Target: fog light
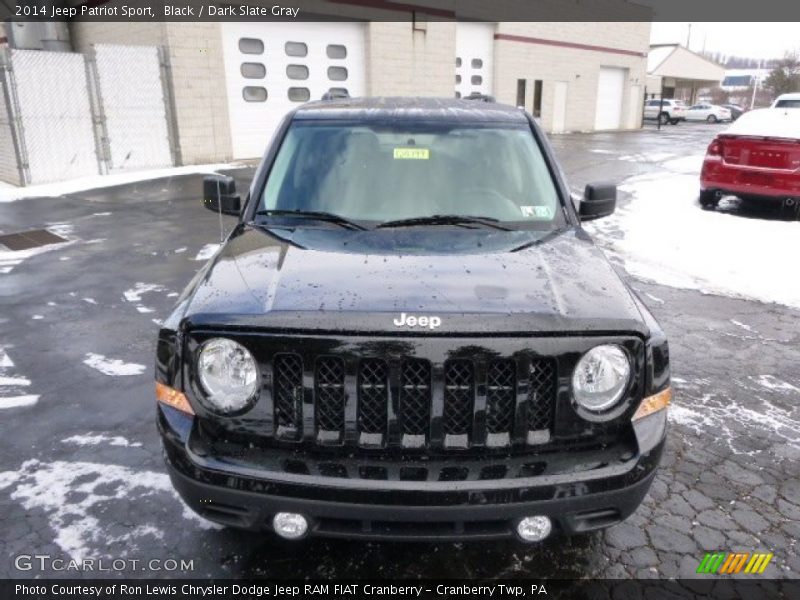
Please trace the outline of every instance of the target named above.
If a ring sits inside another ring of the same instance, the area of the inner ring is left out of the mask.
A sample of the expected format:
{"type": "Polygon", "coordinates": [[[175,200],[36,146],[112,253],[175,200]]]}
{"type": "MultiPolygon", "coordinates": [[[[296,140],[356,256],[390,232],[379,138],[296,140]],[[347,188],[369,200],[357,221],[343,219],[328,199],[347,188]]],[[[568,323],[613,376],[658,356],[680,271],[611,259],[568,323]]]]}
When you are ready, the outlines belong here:
{"type": "Polygon", "coordinates": [[[550,533],[552,529],[552,524],[550,518],[546,516],[529,516],[521,519],[517,526],[517,532],[520,538],[524,541],[531,542],[540,541],[546,538],[550,533]]]}
{"type": "Polygon", "coordinates": [[[282,512],[276,514],[273,519],[273,526],[275,533],[284,538],[294,540],[304,537],[308,529],[308,521],[302,514],[282,512]]]}

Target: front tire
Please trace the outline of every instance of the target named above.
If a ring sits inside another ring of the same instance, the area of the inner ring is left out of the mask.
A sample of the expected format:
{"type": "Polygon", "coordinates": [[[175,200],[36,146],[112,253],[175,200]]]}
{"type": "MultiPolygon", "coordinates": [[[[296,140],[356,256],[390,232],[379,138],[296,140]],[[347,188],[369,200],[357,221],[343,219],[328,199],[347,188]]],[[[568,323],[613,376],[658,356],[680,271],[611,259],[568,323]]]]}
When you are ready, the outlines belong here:
{"type": "Polygon", "coordinates": [[[678,124],[680,119],[674,118],[669,121],[669,123],[674,126],[678,124]]]}
{"type": "Polygon", "coordinates": [[[707,122],[712,124],[718,122],[718,118],[714,115],[709,115],[706,120],[707,120],[707,122]]]}
{"type": "Polygon", "coordinates": [[[700,190],[699,200],[700,206],[705,210],[712,210],[716,208],[719,202],[719,198],[715,190],[700,190]]]}

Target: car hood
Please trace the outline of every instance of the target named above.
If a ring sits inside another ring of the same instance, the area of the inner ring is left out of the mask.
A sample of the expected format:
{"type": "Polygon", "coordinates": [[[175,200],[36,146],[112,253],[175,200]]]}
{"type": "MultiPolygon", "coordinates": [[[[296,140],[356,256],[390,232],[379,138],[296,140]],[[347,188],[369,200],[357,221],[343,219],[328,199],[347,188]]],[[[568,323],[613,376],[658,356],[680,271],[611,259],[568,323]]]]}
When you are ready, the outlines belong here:
{"type": "Polygon", "coordinates": [[[572,228],[534,243],[535,233],[440,227],[410,228],[362,232],[329,229],[288,231],[270,230],[241,225],[182,295],[173,318],[182,320],[184,328],[251,328],[272,331],[375,333],[399,335],[606,333],[626,332],[647,335],[647,328],[628,288],[584,231],[572,228]],[[398,327],[394,321],[402,315],[440,317],[440,327],[398,327]]]}

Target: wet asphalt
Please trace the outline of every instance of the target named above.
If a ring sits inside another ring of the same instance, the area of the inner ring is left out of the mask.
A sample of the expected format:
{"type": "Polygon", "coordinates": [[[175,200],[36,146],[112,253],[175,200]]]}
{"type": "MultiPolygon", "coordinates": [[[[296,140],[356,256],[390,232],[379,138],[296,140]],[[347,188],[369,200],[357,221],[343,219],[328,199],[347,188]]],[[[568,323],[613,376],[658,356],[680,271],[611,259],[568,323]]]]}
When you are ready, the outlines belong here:
{"type": "MultiPolygon", "coordinates": [[[[764,551],[776,553],[764,577],[800,577],[797,539],[800,534],[800,391],[775,382],[795,381],[800,357],[800,312],[785,307],[699,293],[631,279],[670,337],[676,403],[665,459],[648,497],[630,520],[603,532],[524,546],[518,543],[410,544],[311,540],[300,545],[282,542],[271,536],[210,527],[183,507],[168,483],[154,421],[152,367],[157,321],[168,314],[175,297],[204,263],[195,257],[206,245],[219,242],[219,219],[200,205],[201,175],[191,175],[82,192],[56,198],[32,198],[0,205],[0,234],[48,226],[62,232],[71,242],[19,262],[0,277],[0,399],[39,396],[35,404],[0,409],[0,577],[93,576],[97,571],[62,571],[16,557],[31,555],[130,561],[121,569],[99,574],[156,577],[435,577],[466,578],[563,577],[656,578],[691,577],[705,551],[764,551]],[[171,570],[167,559],[193,560],[191,568],[171,570]],[[104,374],[85,362],[102,365],[116,375],[104,374]]],[[[620,181],[636,174],[665,172],[666,158],[702,153],[718,126],[683,124],[657,131],[557,135],[552,141],[573,189],[598,180],[620,181]]],[[[755,220],[786,217],[738,206],[726,207],[733,215],[755,220]]],[[[231,171],[243,190],[254,171],[249,167],[231,171]]]]}

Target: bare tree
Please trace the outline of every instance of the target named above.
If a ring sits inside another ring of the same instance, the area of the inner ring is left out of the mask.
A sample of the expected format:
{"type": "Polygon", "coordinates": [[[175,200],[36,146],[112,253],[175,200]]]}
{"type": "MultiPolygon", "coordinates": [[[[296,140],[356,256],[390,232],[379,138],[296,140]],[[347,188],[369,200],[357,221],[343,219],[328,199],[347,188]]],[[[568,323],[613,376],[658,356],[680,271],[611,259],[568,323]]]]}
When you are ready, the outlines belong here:
{"type": "Polygon", "coordinates": [[[800,92],[800,55],[796,51],[786,53],[783,59],[777,60],[773,69],[764,81],[764,87],[775,95],[793,92],[800,92]]]}

